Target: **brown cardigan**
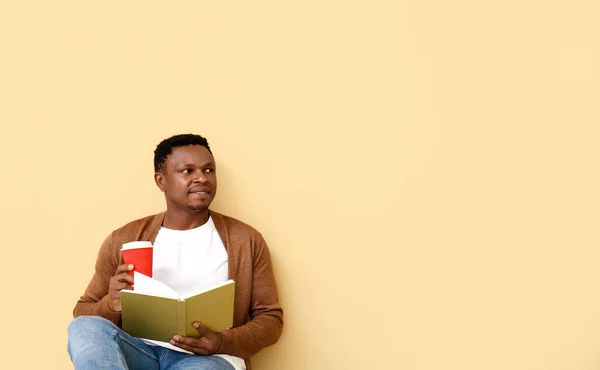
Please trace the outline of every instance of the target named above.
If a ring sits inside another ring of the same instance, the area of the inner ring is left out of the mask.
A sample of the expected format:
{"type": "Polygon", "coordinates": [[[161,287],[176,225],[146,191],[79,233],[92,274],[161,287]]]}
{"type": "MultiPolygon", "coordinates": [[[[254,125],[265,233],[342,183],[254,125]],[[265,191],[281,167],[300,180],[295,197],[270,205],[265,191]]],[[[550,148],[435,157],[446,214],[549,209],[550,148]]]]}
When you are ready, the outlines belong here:
{"type": "MultiPolygon", "coordinates": [[[[232,218],[210,211],[211,216],[228,254],[228,277],[236,282],[233,328],[222,331],[222,344],[217,353],[234,355],[245,359],[247,367],[250,370],[249,358],[262,349],[277,342],[281,334],[283,323],[283,312],[279,301],[268,247],[261,234],[250,226],[232,218]]],[[[154,241],[162,224],[165,212],[134,221],[116,230],[105,240],[100,249],[95,268],[95,273],[84,294],[77,303],[74,309],[74,316],[87,315],[101,316],[120,326],[121,314],[110,309],[108,305],[108,290],[109,280],[114,274],[118,265],[123,264],[120,249],[123,243],[141,240],[154,241]]]]}

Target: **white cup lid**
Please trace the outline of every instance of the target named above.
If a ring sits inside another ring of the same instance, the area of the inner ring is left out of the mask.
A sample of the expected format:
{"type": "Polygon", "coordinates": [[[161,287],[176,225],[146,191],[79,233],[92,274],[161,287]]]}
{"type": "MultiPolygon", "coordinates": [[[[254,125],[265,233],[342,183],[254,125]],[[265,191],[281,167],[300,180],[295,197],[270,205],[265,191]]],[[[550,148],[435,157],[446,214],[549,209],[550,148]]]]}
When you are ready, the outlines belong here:
{"type": "Polygon", "coordinates": [[[152,248],[152,243],[149,241],[134,241],[132,242],[124,243],[121,250],[127,250],[145,248],[152,248]]]}

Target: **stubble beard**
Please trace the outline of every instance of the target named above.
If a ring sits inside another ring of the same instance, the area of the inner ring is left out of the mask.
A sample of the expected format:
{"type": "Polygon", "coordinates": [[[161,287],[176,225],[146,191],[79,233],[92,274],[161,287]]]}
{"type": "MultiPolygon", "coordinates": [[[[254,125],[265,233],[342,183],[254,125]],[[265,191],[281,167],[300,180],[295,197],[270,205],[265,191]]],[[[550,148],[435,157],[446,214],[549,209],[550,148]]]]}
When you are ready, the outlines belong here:
{"type": "Polygon", "coordinates": [[[200,205],[194,205],[188,204],[187,209],[192,212],[197,212],[205,210],[209,207],[208,206],[200,205]]]}

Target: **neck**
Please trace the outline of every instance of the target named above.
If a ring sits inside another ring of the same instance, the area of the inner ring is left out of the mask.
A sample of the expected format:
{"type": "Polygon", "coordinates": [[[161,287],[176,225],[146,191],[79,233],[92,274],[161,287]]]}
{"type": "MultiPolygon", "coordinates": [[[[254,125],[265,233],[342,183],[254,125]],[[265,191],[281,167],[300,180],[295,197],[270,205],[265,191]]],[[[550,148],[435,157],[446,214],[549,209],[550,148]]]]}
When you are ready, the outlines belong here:
{"type": "Polygon", "coordinates": [[[162,225],[163,227],[175,230],[187,230],[191,229],[196,228],[203,225],[208,221],[210,214],[208,209],[197,211],[191,211],[177,210],[167,209],[164,220],[162,225]]]}

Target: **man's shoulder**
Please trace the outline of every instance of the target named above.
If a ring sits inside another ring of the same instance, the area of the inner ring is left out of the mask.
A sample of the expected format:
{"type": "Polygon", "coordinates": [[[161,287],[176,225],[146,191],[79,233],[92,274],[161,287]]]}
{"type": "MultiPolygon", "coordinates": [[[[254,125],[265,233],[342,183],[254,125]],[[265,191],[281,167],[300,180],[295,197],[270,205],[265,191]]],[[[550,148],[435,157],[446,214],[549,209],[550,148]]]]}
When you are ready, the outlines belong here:
{"type": "Polygon", "coordinates": [[[260,232],[252,226],[240,220],[233,217],[222,214],[211,210],[211,216],[218,230],[220,226],[221,227],[225,227],[230,234],[238,234],[236,235],[244,234],[252,236],[256,236],[260,235],[260,232]]]}
{"type": "Polygon", "coordinates": [[[140,236],[147,233],[152,233],[157,230],[160,226],[164,217],[164,212],[144,217],[130,222],[113,231],[113,235],[124,236],[140,236]]]}

